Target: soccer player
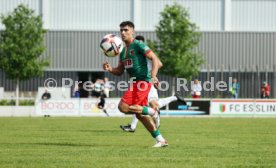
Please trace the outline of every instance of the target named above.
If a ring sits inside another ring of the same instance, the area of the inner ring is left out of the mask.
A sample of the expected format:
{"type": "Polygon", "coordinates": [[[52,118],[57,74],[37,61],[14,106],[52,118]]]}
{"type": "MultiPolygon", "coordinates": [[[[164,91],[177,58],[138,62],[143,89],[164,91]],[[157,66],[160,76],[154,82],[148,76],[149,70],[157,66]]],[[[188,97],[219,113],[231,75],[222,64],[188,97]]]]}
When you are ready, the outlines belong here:
{"type": "MultiPolygon", "coordinates": [[[[159,109],[174,101],[178,100],[183,102],[185,103],[184,99],[177,93],[175,96],[173,96],[158,100],[159,99],[158,95],[157,90],[155,87],[151,87],[148,97],[148,100],[150,107],[159,109]]],[[[124,125],[120,125],[120,127],[123,131],[130,132],[135,132],[135,130],[139,120],[137,119],[136,115],[133,115],[133,118],[131,124],[123,126],[124,125]]],[[[140,35],[138,35],[134,38],[144,43],[145,41],[144,37],[140,35]]],[[[160,125],[160,120],[158,117],[155,124],[158,129],[160,125]]],[[[152,68],[151,62],[152,61],[148,60],[148,70],[151,71],[151,66],[152,68]]],[[[158,58],[159,64],[159,68],[163,67],[162,66],[162,64],[160,60],[158,58]]]]}
{"type": "Polygon", "coordinates": [[[97,105],[97,106],[100,110],[101,108],[103,112],[108,116],[110,115],[108,114],[105,106],[105,98],[106,96],[103,92],[103,90],[100,94],[99,100],[100,100],[98,104],[97,105]]]}
{"type": "Polygon", "coordinates": [[[148,94],[152,85],[150,81],[153,80],[154,84],[158,83],[157,75],[159,67],[158,59],[156,55],[152,52],[150,48],[143,43],[133,38],[134,30],[134,24],[129,21],[125,21],[120,24],[120,30],[122,39],[126,45],[120,54],[120,59],[116,68],[112,67],[107,61],[103,65],[103,69],[106,70],[115,75],[122,75],[125,69],[130,77],[134,81],[128,89],[124,94],[118,106],[119,110],[123,113],[127,114],[131,114],[135,113],[137,118],[139,119],[155,139],[156,139],[157,143],[152,147],[163,147],[168,146],[168,142],[164,138],[153,122],[151,122],[150,118],[145,116],[146,115],[152,116],[156,121],[159,116],[157,109],[152,108],[148,106],[148,94]],[[152,69],[150,73],[147,66],[147,58],[152,61],[152,69]]]}

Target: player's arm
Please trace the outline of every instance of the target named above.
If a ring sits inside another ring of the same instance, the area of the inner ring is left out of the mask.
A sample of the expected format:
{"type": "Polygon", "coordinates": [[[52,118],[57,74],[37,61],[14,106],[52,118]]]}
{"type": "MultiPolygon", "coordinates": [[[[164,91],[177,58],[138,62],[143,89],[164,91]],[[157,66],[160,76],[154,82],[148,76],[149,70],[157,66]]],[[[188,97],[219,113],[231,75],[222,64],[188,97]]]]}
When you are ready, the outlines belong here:
{"type": "Polygon", "coordinates": [[[107,62],[106,61],[103,65],[103,69],[108,71],[113,74],[119,76],[123,74],[124,70],[124,66],[122,62],[120,61],[119,60],[118,66],[115,68],[114,68],[107,62]]]}
{"type": "Polygon", "coordinates": [[[159,58],[157,56],[158,62],[158,68],[161,69],[159,68],[163,67],[163,65],[159,58]]]}
{"type": "Polygon", "coordinates": [[[152,67],[151,74],[152,77],[155,81],[155,77],[157,80],[156,76],[160,67],[162,66],[162,63],[159,59],[155,54],[155,53],[151,51],[147,54],[146,55],[150,60],[151,58],[152,63],[152,67]]]}

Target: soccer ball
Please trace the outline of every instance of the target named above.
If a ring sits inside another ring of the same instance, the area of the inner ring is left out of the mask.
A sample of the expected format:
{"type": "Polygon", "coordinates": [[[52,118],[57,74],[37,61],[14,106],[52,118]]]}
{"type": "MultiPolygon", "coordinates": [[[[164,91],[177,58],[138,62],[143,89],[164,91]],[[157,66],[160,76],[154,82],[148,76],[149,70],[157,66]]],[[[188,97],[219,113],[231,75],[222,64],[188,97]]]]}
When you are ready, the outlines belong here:
{"type": "Polygon", "coordinates": [[[113,34],[107,34],[109,35],[105,35],[102,40],[100,44],[100,47],[102,51],[105,55],[105,56],[110,57],[114,57],[118,55],[122,51],[123,47],[123,42],[120,37],[117,36],[113,34]]]}

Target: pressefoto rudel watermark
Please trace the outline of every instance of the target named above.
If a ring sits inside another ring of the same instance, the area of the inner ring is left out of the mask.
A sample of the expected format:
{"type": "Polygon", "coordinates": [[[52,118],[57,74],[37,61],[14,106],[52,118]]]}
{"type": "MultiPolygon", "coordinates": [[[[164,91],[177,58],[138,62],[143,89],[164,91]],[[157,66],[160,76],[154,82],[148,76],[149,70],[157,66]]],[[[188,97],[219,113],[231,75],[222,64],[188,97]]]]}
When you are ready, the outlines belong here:
{"type": "MultiPolygon", "coordinates": [[[[230,90],[232,86],[232,77],[229,77],[227,81],[215,81],[214,77],[211,77],[211,80],[205,81],[199,81],[199,83],[202,87],[202,91],[230,91],[230,90]]],[[[61,87],[64,88],[70,88],[75,86],[79,86],[79,84],[82,84],[82,88],[86,91],[93,91],[95,83],[88,81],[82,82],[84,81],[74,81],[73,79],[69,78],[62,78],[62,83],[61,87]]],[[[122,91],[126,91],[131,85],[132,84],[136,82],[134,78],[130,78],[129,81],[117,81],[119,82],[112,81],[108,81],[110,86],[109,90],[112,91],[117,90],[122,91]]],[[[183,78],[177,78],[176,81],[176,85],[175,87],[176,91],[181,91],[179,90],[184,89],[184,91],[191,91],[191,87],[194,85],[194,81],[188,81],[187,79],[183,78]]],[[[57,86],[57,81],[53,78],[49,78],[44,81],[44,87],[50,91],[55,89],[57,86]]],[[[171,86],[170,86],[169,82],[165,81],[159,81],[158,91],[167,91],[169,90],[171,86]]],[[[144,87],[140,88],[141,87],[143,82],[148,83],[144,81],[139,81],[137,85],[138,89],[144,90],[145,88],[144,87]]]]}

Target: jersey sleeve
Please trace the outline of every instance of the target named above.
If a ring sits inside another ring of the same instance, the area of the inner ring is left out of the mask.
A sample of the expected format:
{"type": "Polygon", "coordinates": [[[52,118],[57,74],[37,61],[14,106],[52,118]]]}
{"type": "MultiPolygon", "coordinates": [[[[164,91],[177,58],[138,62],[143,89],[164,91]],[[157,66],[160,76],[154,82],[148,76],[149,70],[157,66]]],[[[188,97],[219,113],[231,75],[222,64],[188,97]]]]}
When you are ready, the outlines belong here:
{"type": "Polygon", "coordinates": [[[146,56],[147,54],[151,52],[151,50],[146,44],[142,42],[138,42],[138,46],[139,52],[140,52],[144,55],[146,56]]]}

